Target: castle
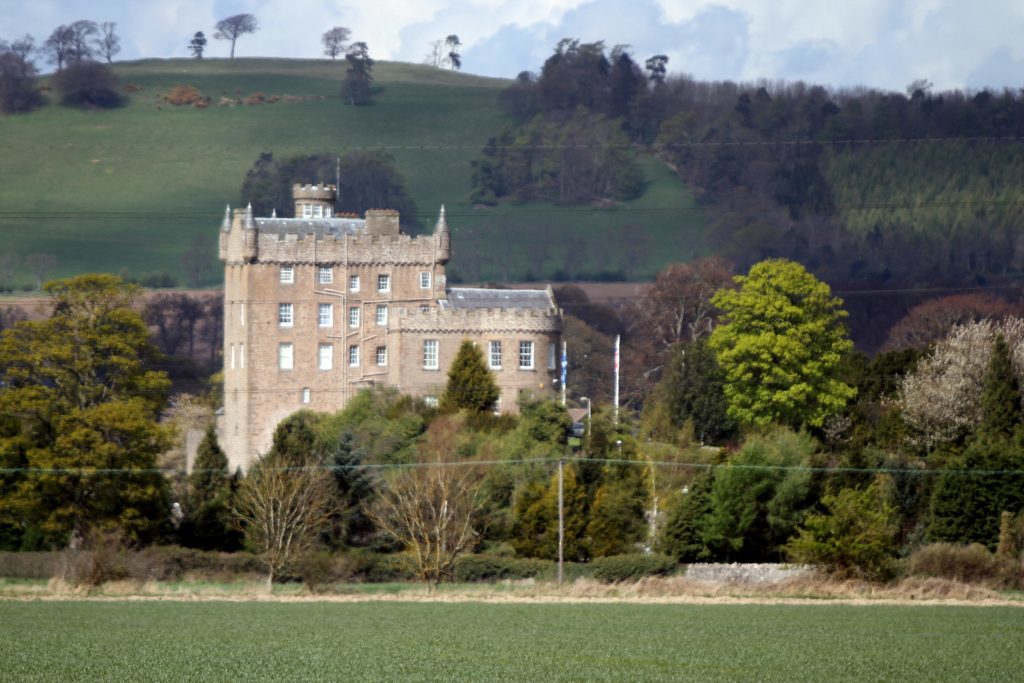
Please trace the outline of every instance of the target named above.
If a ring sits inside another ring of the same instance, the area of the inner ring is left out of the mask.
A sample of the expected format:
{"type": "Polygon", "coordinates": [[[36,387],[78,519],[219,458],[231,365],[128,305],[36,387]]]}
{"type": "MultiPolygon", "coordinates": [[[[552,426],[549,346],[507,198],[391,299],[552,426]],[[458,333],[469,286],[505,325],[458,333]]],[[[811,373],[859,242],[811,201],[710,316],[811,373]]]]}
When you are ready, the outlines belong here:
{"type": "Polygon", "coordinates": [[[340,410],[360,390],[380,383],[434,403],[445,388],[448,368],[464,338],[478,344],[501,392],[498,410],[516,412],[520,392],[550,396],[555,383],[561,316],[550,290],[511,290],[446,287],[445,266],[450,257],[451,238],[442,206],[433,235],[412,236],[399,233],[399,213],[389,210],[368,210],[363,219],[334,214],[336,188],[331,185],[293,186],[295,218],[253,218],[252,209],[226,210],[220,233],[219,256],[225,267],[224,314],[224,408],[219,423],[220,440],[232,467],[246,467],[270,448],[277,423],[299,409],[329,412],[340,410]]]}

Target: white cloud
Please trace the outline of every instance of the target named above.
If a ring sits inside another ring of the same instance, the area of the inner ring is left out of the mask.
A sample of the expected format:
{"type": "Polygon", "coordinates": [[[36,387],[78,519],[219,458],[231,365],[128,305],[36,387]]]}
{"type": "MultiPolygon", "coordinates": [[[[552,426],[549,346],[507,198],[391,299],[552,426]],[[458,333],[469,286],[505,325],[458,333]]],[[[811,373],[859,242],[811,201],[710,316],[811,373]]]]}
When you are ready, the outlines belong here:
{"type": "Polygon", "coordinates": [[[913,79],[927,77],[939,87],[1024,86],[1024,51],[1017,47],[1024,32],[1024,4],[1018,0],[988,0],[982,5],[955,0],[857,0],[853,2],[821,2],[817,0],[429,0],[390,0],[374,3],[349,0],[0,0],[0,38],[10,39],[30,32],[40,43],[57,25],[84,18],[117,21],[123,44],[122,59],[187,56],[187,42],[200,29],[210,38],[209,56],[227,56],[228,44],[212,40],[215,20],[240,12],[252,12],[260,20],[261,30],[238,41],[238,56],[321,57],[320,33],[334,25],[351,27],[354,39],[367,41],[375,58],[420,62],[431,41],[455,32],[464,42],[464,66],[470,72],[510,76],[522,70],[537,70],[561,37],[631,44],[638,61],[657,53],[669,54],[671,70],[688,72],[699,78],[758,79],[803,79],[835,85],[865,84],[900,90],[913,79]]]}

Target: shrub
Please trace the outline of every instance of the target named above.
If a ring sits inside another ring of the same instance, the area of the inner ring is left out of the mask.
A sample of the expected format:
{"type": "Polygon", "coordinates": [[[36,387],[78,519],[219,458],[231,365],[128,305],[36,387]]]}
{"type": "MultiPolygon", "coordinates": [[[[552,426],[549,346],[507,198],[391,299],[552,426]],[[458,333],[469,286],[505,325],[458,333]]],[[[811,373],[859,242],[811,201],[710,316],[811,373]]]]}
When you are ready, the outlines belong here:
{"type": "Polygon", "coordinates": [[[24,579],[48,579],[55,575],[55,565],[59,554],[52,552],[19,552],[7,551],[0,553],[0,577],[24,579]]]}
{"type": "Polygon", "coordinates": [[[936,543],[921,547],[913,552],[907,561],[907,573],[911,575],[942,578],[971,583],[980,583],[999,588],[1024,588],[1024,565],[1019,560],[1000,556],[991,552],[983,545],[976,543],[964,546],[947,543],[936,543]]]}
{"type": "Polygon", "coordinates": [[[535,578],[543,572],[548,571],[552,565],[550,561],[528,558],[509,557],[489,555],[465,555],[456,560],[453,579],[457,582],[478,582],[495,581],[507,579],[522,579],[535,578]]]}
{"type": "Polygon", "coordinates": [[[112,108],[121,105],[124,99],[120,94],[117,79],[113,71],[105,64],[84,60],[69,65],[51,77],[51,84],[61,95],[63,104],[67,105],[94,108],[112,108]]]}
{"type": "Polygon", "coordinates": [[[347,556],[350,563],[351,577],[355,580],[377,583],[412,580],[417,578],[414,561],[411,557],[405,554],[388,554],[363,551],[351,551],[347,556]]]}
{"type": "Polygon", "coordinates": [[[177,85],[172,88],[165,94],[163,98],[167,103],[177,106],[196,105],[201,102],[205,104],[208,100],[198,89],[193,86],[183,85],[177,85]]]}
{"type": "Polygon", "coordinates": [[[671,557],[655,553],[651,554],[643,554],[635,553],[597,558],[592,562],[594,578],[604,582],[614,582],[634,580],[648,576],[666,575],[674,571],[677,567],[676,561],[671,557]]]}

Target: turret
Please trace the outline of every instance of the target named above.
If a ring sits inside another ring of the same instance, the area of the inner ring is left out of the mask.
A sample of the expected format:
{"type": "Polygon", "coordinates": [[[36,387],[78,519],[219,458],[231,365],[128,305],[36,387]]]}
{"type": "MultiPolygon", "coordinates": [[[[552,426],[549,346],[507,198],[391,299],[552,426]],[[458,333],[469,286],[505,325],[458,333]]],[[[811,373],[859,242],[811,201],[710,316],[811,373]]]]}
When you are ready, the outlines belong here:
{"type": "Polygon", "coordinates": [[[438,245],[438,263],[445,264],[450,258],[450,234],[446,219],[445,208],[443,204],[440,209],[439,216],[435,228],[435,239],[438,245]]]}
{"type": "Polygon", "coordinates": [[[333,216],[337,188],[333,185],[314,185],[310,184],[304,185],[294,184],[293,188],[294,214],[296,218],[325,218],[333,216]]]}

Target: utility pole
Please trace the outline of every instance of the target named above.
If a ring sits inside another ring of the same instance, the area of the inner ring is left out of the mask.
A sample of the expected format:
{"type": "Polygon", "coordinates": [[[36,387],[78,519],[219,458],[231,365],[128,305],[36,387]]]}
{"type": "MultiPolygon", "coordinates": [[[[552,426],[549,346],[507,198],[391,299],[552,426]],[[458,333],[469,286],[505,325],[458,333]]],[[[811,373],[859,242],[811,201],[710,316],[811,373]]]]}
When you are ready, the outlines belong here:
{"type": "Polygon", "coordinates": [[[558,465],[558,561],[557,582],[560,587],[563,581],[564,549],[564,519],[563,496],[563,477],[564,459],[560,459],[558,465]]]}
{"type": "Polygon", "coordinates": [[[616,335],[614,347],[614,384],[613,407],[613,424],[618,426],[619,398],[619,381],[620,359],[620,335],[616,335]]]}

